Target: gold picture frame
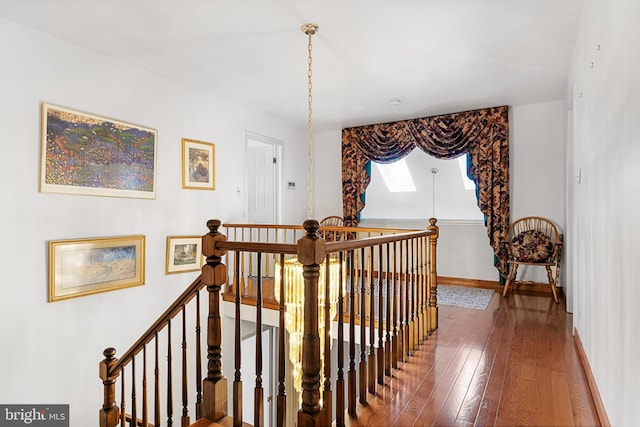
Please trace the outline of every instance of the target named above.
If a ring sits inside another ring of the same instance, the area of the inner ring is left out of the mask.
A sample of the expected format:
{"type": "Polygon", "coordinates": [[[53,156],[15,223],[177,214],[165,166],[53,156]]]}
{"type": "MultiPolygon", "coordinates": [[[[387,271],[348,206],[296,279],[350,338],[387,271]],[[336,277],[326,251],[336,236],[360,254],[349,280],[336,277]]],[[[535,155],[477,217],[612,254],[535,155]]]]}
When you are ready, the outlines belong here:
{"type": "Polygon", "coordinates": [[[184,189],[215,190],[215,144],[183,138],[182,141],[182,188],[184,189]]]}
{"type": "Polygon", "coordinates": [[[128,236],[65,240],[56,240],[48,242],[49,262],[49,281],[48,286],[49,302],[57,301],[141,285],[145,284],[145,235],[132,235],[128,236]]]}
{"type": "Polygon", "coordinates": [[[187,272],[198,271],[202,268],[203,263],[202,246],[202,236],[167,236],[166,245],[166,265],[165,274],[171,274],[187,272]]]}
{"type": "Polygon", "coordinates": [[[157,130],[129,123],[42,102],[40,191],[44,193],[55,193],[134,198],[156,199],[157,130]]]}

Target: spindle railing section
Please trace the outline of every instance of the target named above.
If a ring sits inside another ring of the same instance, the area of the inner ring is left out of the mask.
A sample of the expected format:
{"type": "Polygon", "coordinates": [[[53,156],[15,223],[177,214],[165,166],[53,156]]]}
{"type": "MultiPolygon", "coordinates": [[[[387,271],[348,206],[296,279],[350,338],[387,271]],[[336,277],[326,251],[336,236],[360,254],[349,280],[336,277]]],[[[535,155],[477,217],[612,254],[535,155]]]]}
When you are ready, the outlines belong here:
{"type": "Polygon", "coordinates": [[[308,220],[301,226],[226,224],[222,234],[219,220],[208,220],[209,233],[203,236],[202,248],[206,261],[201,274],[122,357],[116,358],[116,349],[106,348],[99,370],[104,389],[104,399],[100,414],[100,427],[172,425],[179,422],[181,427],[217,425],[208,422],[221,421],[240,427],[245,422],[256,426],[269,425],[265,421],[261,334],[256,333],[256,354],[244,357],[256,358],[255,372],[242,372],[240,305],[255,306],[256,331],[261,331],[263,310],[277,310],[278,318],[276,424],[306,426],[345,425],[345,416],[357,417],[357,402],[366,403],[369,394],[376,394],[376,385],[382,385],[438,326],[438,311],[436,293],[436,247],[438,235],[436,220],[432,218],[427,230],[399,230],[366,228],[320,227],[316,220],[308,220]],[[300,401],[290,398],[297,392],[285,386],[290,371],[286,346],[284,274],[279,275],[281,283],[275,287],[275,269],[295,256],[302,265],[304,281],[304,330],[302,342],[302,391],[300,401]],[[227,380],[222,371],[222,331],[221,304],[224,300],[235,306],[234,343],[226,343],[225,351],[234,352],[232,395],[228,396],[227,380]],[[318,289],[328,301],[330,274],[324,283],[319,283],[321,264],[329,265],[329,260],[337,260],[341,266],[338,281],[342,290],[337,301],[337,316],[331,319],[329,304],[325,304],[323,316],[319,312],[318,289]],[[243,420],[243,376],[253,378],[253,420],[243,420]],[[324,346],[322,365],[319,330],[324,332],[324,342],[335,342],[338,360],[332,363],[330,346],[324,346]],[[287,406],[299,402],[296,416],[287,418],[287,406]],[[206,352],[202,352],[201,324],[206,326],[206,352]],[[338,336],[331,337],[332,322],[338,336]],[[201,309],[201,299],[207,301],[206,309],[201,309]],[[321,316],[326,324],[319,326],[321,316]]]}

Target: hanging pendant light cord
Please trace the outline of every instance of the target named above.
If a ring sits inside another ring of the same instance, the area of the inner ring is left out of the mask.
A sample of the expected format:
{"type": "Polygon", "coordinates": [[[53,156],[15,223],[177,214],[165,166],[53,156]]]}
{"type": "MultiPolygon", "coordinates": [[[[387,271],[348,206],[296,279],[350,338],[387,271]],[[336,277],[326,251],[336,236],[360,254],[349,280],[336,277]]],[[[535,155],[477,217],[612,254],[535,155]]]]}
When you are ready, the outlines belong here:
{"type": "Polygon", "coordinates": [[[307,209],[307,213],[308,219],[311,219],[313,215],[313,135],[312,112],[312,37],[318,30],[318,25],[310,23],[303,25],[301,28],[304,33],[308,35],[308,70],[307,74],[308,80],[308,144],[308,186],[307,209]]]}

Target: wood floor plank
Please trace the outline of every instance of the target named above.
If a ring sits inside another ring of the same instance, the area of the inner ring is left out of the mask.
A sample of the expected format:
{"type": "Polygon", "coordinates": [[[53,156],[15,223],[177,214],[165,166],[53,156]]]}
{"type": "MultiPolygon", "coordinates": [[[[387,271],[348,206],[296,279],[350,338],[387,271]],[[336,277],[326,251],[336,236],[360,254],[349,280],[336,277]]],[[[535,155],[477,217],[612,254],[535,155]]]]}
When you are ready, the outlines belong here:
{"type": "MultiPolygon", "coordinates": [[[[507,320],[506,313],[502,310],[497,318],[496,324],[501,326],[502,332],[499,343],[499,350],[496,355],[489,376],[482,400],[476,417],[475,424],[480,426],[493,425],[495,421],[502,395],[503,386],[507,372],[507,363],[510,356],[510,344],[513,337],[513,328],[507,320]]],[[[504,301],[501,297],[498,301],[504,301]]]]}
{"type": "Polygon", "coordinates": [[[550,342],[550,337],[554,332],[545,327],[536,329],[535,333],[536,337],[534,354],[535,360],[535,369],[536,373],[535,380],[536,392],[538,397],[539,407],[537,411],[534,406],[537,415],[536,419],[538,424],[542,426],[547,425],[553,425],[556,412],[556,409],[562,409],[554,407],[555,395],[555,390],[553,386],[551,365],[550,342]]]}
{"type": "Polygon", "coordinates": [[[476,427],[480,427],[491,426],[495,425],[495,418],[497,411],[499,403],[497,400],[489,399],[483,399],[480,406],[478,414],[473,424],[476,427]]]}
{"type": "Polygon", "coordinates": [[[507,359],[506,370],[501,392],[500,403],[496,416],[496,423],[499,425],[517,425],[517,417],[519,409],[518,404],[520,394],[518,391],[518,385],[524,383],[524,379],[520,367],[520,360],[524,353],[523,336],[523,327],[517,319],[518,313],[514,311],[513,315],[510,319],[513,331],[513,336],[510,343],[504,343],[508,345],[509,353],[509,358],[507,359]]]}
{"type": "Polygon", "coordinates": [[[552,401],[554,417],[553,425],[572,426],[576,425],[573,418],[571,398],[569,388],[565,373],[556,372],[552,372],[551,385],[551,393],[553,397],[552,401]]]}

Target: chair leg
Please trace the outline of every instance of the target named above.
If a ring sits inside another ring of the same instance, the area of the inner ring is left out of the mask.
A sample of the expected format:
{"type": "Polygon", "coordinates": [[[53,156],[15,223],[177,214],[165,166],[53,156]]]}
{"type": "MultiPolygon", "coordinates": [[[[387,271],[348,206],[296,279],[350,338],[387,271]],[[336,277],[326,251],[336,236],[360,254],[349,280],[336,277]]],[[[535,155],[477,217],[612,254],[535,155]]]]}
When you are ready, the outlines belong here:
{"type": "Polygon", "coordinates": [[[550,266],[545,266],[547,273],[549,284],[550,284],[553,295],[554,300],[557,305],[559,302],[557,295],[557,292],[555,282],[553,278],[552,270],[550,266]]]}
{"type": "Polygon", "coordinates": [[[507,294],[510,283],[515,280],[516,275],[518,267],[518,264],[511,264],[510,270],[507,277],[503,292],[503,296],[504,298],[507,294]]]}

